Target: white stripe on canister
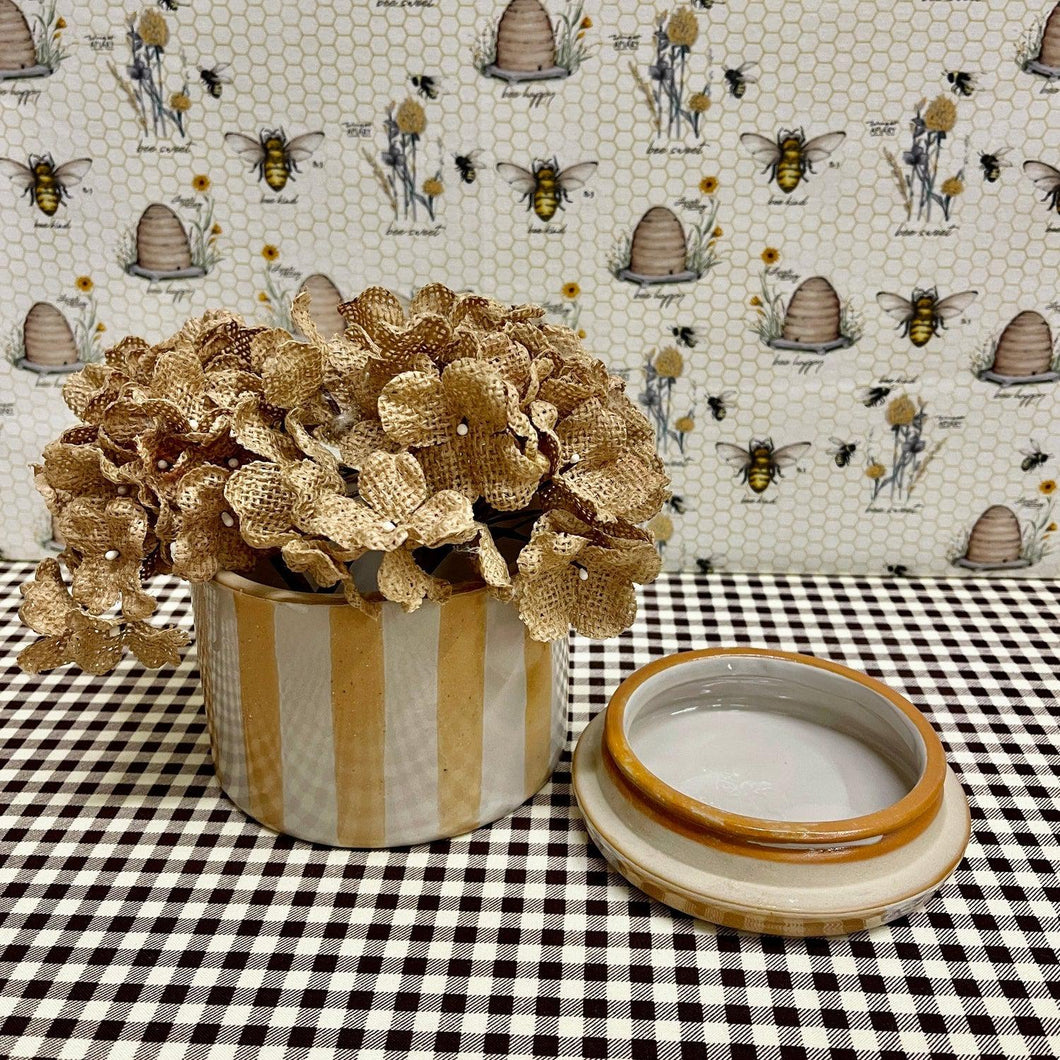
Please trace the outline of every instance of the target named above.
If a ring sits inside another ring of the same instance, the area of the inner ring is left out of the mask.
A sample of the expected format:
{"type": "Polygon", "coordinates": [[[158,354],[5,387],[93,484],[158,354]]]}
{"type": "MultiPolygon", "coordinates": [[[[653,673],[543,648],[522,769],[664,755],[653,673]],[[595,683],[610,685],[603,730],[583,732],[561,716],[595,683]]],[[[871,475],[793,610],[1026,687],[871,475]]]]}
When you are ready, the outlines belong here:
{"type": "Polygon", "coordinates": [[[333,843],[337,842],[337,815],[331,687],[331,666],[330,607],[324,606],[286,604],[274,609],[274,618],[283,774],[283,793],[284,831],[310,840],[333,843]]]}
{"type": "Polygon", "coordinates": [[[212,582],[202,585],[202,603],[208,612],[206,627],[206,657],[210,670],[210,691],[212,699],[212,717],[216,738],[215,754],[218,758],[216,765],[226,793],[241,807],[248,806],[250,794],[243,733],[238,631],[233,594],[212,582]]]}
{"type": "Polygon", "coordinates": [[[525,628],[517,611],[511,604],[489,597],[486,602],[486,648],[484,670],[482,772],[479,816],[482,821],[490,821],[507,809],[522,802],[526,796],[524,778],[527,683],[524,655],[525,628]]]}
{"type": "Polygon", "coordinates": [[[553,683],[552,688],[552,731],[551,735],[553,764],[558,759],[566,743],[570,692],[569,680],[570,636],[569,634],[552,642],[551,650],[553,683]]]}
{"type": "Polygon", "coordinates": [[[385,731],[385,839],[387,846],[418,842],[436,834],[439,818],[438,796],[437,671],[440,607],[428,603],[411,613],[404,613],[397,604],[385,603],[382,612],[386,710],[385,731]]]}

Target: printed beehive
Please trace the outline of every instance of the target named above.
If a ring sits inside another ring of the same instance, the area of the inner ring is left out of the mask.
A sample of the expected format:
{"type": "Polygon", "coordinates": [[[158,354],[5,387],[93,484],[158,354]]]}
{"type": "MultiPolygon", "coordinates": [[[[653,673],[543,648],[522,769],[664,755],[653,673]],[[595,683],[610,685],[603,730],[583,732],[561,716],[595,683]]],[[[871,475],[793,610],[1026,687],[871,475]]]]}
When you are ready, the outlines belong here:
{"type": "Polygon", "coordinates": [[[1002,332],[995,346],[993,363],[984,376],[1002,381],[1020,381],[1043,380],[1056,375],[1050,372],[1054,352],[1052,334],[1048,323],[1040,313],[1032,310],[1024,310],[1012,319],[1002,332]]]}
{"type": "Polygon", "coordinates": [[[1027,70],[1052,77],[1060,77],[1060,4],[1057,4],[1050,13],[1043,27],[1041,40],[1038,55],[1027,63],[1027,70]]]}
{"type": "Polygon", "coordinates": [[[494,61],[484,72],[509,81],[534,80],[567,76],[569,71],[556,65],[556,47],[552,23],[546,10],[538,0],[511,0],[497,24],[494,61]]]}
{"type": "Polygon", "coordinates": [[[1022,538],[1018,519],[1011,509],[1002,505],[994,505],[987,509],[977,520],[970,533],[964,559],[967,565],[982,567],[992,567],[1018,564],[1021,556],[1022,538]]]}
{"type": "Polygon", "coordinates": [[[829,281],[823,277],[815,276],[804,280],[791,295],[785,314],[780,339],[769,343],[778,347],[822,351],[849,345],[849,339],[841,334],[841,303],[837,293],[829,281]]]}
{"type": "Polygon", "coordinates": [[[32,76],[35,70],[38,74],[48,71],[38,66],[35,43],[27,22],[19,8],[10,0],[0,0],[0,78],[12,78],[32,76]]]}
{"type": "Polygon", "coordinates": [[[180,219],[171,208],[161,203],[152,203],[146,209],[139,220],[136,231],[136,261],[127,269],[131,273],[155,280],[195,277],[205,274],[205,269],[193,265],[190,245],[187,233],[180,219]]]}
{"type": "Polygon", "coordinates": [[[24,357],[19,366],[42,373],[70,371],[78,367],[78,352],[73,332],[64,314],[52,304],[45,302],[37,302],[28,311],[23,324],[24,357]]]}
{"type": "Polygon", "coordinates": [[[629,271],[639,277],[654,279],[682,274],[686,271],[687,246],[683,227],[679,219],[666,207],[654,206],[645,213],[634,230],[630,252],[629,271]]]}
{"type": "Polygon", "coordinates": [[[346,327],[346,322],[338,310],[338,306],[343,300],[341,293],[327,276],[321,273],[308,275],[302,282],[300,290],[308,293],[310,297],[310,316],[316,326],[324,336],[330,338],[343,333],[346,327]]]}

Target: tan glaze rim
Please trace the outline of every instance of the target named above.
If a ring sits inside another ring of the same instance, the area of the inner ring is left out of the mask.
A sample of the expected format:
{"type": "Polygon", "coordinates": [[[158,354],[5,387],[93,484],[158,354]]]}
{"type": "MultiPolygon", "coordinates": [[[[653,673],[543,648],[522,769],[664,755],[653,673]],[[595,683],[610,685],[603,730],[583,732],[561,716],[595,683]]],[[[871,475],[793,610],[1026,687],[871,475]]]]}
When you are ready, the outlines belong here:
{"type": "MultiPolygon", "coordinates": [[[[342,592],[334,593],[312,593],[280,588],[257,582],[231,571],[221,571],[215,576],[214,581],[225,588],[243,595],[266,599],[276,603],[288,603],[304,605],[351,606],[342,592]]],[[[486,591],[485,583],[470,581],[454,584],[452,592],[453,596],[479,591],[486,591]]],[[[379,592],[362,594],[367,601],[374,603],[390,602],[379,592]]]]}
{"type": "Polygon", "coordinates": [[[604,761],[624,797],[642,811],[649,806],[655,819],[685,836],[737,854],[755,856],[767,860],[808,863],[856,861],[881,855],[911,841],[928,827],[941,805],[946,766],[943,748],[929,723],[908,701],[879,681],[834,662],[804,655],[768,649],[736,647],[683,652],[654,661],[631,675],[617,688],[606,709],[602,748],[604,761]],[[825,822],[782,822],[733,813],[701,802],[671,787],[644,766],[627,741],[624,730],[625,709],[633,692],[654,676],[674,666],[705,659],[743,656],[775,659],[812,666],[851,680],[884,698],[909,719],[920,735],[925,749],[925,767],[917,784],[901,799],[885,809],[857,817],[825,822]],[[879,839],[875,843],[856,846],[839,846],[866,839],[879,839]],[[805,844],[820,844],[818,849],[784,849],[805,844]]]}

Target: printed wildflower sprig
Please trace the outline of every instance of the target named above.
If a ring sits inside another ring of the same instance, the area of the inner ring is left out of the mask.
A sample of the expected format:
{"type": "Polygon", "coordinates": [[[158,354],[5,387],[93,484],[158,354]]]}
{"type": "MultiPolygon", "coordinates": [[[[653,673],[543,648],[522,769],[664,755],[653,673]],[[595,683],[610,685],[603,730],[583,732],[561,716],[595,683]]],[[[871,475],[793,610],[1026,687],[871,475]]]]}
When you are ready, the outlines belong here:
{"type": "MultiPolygon", "coordinates": [[[[652,109],[657,131],[661,133],[664,116],[667,136],[671,138],[681,137],[684,133],[684,126],[689,126],[695,135],[700,136],[704,115],[711,105],[711,92],[709,80],[704,81],[701,91],[690,91],[689,56],[699,37],[699,23],[695,14],[689,7],[679,7],[669,14],[660,16],[653,37],[655,48],[654,60],[647,70],[651,86],[652,109]]],[[[708,49],[707,64],[709,68],[710,58],[708,49]]]]}
{"type": "Polygon", "coordinates": [[[186,138],[186,116],[191,107],[188,79],[184,78],[179,89],[174,91],[166,90],[163,62],[167,47],[170,42],[170,31],[164,15],[158,10],[147,8],[138,18],[134,15],[129,17],[126,34],[130,55],[124,78],[112,63],[111,70],[136,110],[143,132],[151,131],[157,136],[169,136],[174,133],[186,138]]]}

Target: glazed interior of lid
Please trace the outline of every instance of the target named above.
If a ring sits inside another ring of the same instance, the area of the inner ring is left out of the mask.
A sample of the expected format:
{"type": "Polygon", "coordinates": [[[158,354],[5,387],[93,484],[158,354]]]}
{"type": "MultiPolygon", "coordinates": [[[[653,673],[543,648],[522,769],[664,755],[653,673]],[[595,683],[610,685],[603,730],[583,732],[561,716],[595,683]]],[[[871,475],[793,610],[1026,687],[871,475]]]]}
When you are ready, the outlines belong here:
{"type": "Polygon", "coordinates": [[[604,724],[604,761],[626,799],[681,833],[731,851],[788,860],[823,860],[875,856],[912,840],[931,824],[941,803],[946,767],[943,749],[929,723],[907,700],[877,680],[827,660],[767,649],[733,648],[687,652],[658,659],[627,678],[611,697],[604,724]]]}
{"type": "Polygon", "coordinates": [[[625,709],[624,732],[634,754],[649,772],[687,797],[725,811],[766,820],[825,822],[850,819],[884,810],[911,792],[924,771],[926,756],[923,741],[912,722],[876,690],[830,672],[779,659],[722,656],[668,668],[644,683],[631,696],[625,709]]]}

